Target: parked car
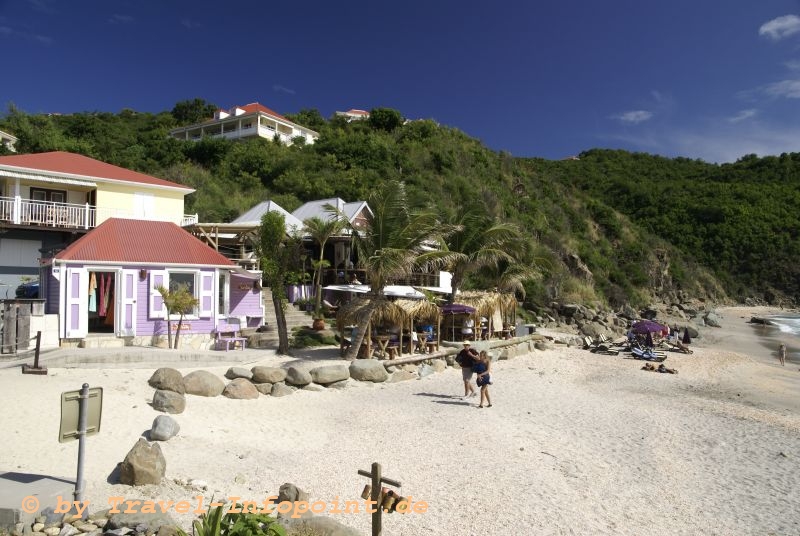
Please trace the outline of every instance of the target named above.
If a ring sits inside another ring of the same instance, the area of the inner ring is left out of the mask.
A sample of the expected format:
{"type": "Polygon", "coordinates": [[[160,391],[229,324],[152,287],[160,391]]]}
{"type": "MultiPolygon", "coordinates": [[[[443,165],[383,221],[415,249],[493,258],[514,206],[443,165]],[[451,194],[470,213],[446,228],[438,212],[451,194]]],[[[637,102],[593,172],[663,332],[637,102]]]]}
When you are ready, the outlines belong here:
{"type": "Polygon", "coordinates": [[[39,297],[39,281],[32,281],[21,284],[17,287],[16,292],[16,297],[19,298],[31,299],[35,299],[39,297]]]}

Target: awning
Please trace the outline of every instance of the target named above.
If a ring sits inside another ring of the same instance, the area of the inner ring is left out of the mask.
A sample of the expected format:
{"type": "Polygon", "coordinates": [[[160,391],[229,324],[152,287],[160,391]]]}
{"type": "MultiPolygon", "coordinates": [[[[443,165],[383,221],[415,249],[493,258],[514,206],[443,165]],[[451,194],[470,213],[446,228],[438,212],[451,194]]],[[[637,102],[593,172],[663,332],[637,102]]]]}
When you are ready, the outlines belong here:
{"type": "MultiPolygon", "coordinates": [[[[400,297],[412,299],[421,299],[426,297],[423,293],[410,286],[400,285],[389,285],[384,288],[384,296],[400,297]]],[[[330,285],[323,287],[323,290],[329,290],[364,294],[370,291],[369,285],[351,285],[341,284],[339,285],[330,285]]]]}
{"type": "Polygon", "coordinates": [[[262,278],[262,274],[259,272],[252,272],[245,269],[239,266],[235,266],[237,267],[232,267],[228,268],[230,272],[235,274],[240,277],[253,280],[259,280],[262,278]]]}

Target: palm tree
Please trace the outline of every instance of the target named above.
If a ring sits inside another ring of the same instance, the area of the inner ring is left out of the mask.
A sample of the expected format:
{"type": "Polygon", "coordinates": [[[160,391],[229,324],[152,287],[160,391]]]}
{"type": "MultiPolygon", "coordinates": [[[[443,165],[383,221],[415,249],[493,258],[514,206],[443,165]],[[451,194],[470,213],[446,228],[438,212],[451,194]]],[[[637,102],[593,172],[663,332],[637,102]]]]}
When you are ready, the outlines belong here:
{"type": "Polygon", "coordinates": [[[448,254],[438,249],[450,228],[440,222],[434,212],[409,210],[404,182],[388,181],[371,192],[367,202],[372,211],[365,225],[357,231],[352,227],[353,241],[359,260],[365,271],[367,282],[370,288],[366,297],[370,300],[370,305],[364,309],[357,323],[359,328],[346,357],[351,360],[356,358],[367,331],[372,314],[384,299],[383,289],[394,280],[410,275],[414,267],[437,265],[447,261],[448,254]]]}
{"type": "Polygon", "coordinates": [[[271,289],[279,339],[278,354],[289,355],[288,333],[284,310],[286,298],[285,293],[287,273],[299,267],[302,248],[302,242],[297,232],[287,236],[284,216],[278,212],[270,211],[262,216],[261,223],[254,237],[254,245],[259,256],[263,283],[271,289]]]}
{"type": "Polygon", "coordinates": [[[501,262],[512,263],[515,258],[513,244],[520,239],[521,233],[514,224],[494,221],[478,206],[462,206],[451,222],[456,231],[447,238],[446,245],[452,259],[448,266],[452,274],[452,289],[449,299],[450,303],[454,303],[458,292],[469,275],[484,268],[495,267],[501,262]]]}
{"type": "Polygon", "coordinates": [[[167,311],[168,336],[168,344],[169,348],[178,348],[180,332],[185,315],[191,313],[198,305],[199,301],[193,294],[185,284],[178,284],[170,290],[163,286],[158,286],[156,289],[161,295],[167,311]],[[172,315],[179,314],[179,319],[175,335],[174,347],[172,340],[172,315]]]}
{"type": "Polygon", "coordinates": [[[316,216],[303,220],[304,230],[320,247],[320,251],[319,260],[316,264],[315,283],[315,315],[319,318],[320,312],[322,295],[321,278],[323,269],[325,265],[324,254],[324,249],[327,242],[330,238],[341,234],[348,224],[348,220],[335,213],[331,219],[324,219],[316,216]]]}

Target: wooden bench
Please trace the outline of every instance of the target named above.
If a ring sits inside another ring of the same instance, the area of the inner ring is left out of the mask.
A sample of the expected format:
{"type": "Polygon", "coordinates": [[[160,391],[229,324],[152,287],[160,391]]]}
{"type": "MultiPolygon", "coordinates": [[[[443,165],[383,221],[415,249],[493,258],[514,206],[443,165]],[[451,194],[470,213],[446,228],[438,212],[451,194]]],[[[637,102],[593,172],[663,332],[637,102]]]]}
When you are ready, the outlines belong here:
{"type": "Polygon", "coordinates": [[[216,333],[216,341],[215,346],[217,350],[221,350],[224,345],[225,352],[232,348],[236,349],[237,343],[243,351],[246,347],[247,338],[241,336],[240,329],[240,324],[238,319],[229,318],[217,326],[216,333]]]}
{"type": "Polygon", "coordinates": [[[246,348],[247,337],[217,337],[217,349],[221,349],[223,343],[225,347],[225,351],[231,350],[231,347],[236,348],[237,342],[240,346],[240,349],[243,350],[246,348]]]}

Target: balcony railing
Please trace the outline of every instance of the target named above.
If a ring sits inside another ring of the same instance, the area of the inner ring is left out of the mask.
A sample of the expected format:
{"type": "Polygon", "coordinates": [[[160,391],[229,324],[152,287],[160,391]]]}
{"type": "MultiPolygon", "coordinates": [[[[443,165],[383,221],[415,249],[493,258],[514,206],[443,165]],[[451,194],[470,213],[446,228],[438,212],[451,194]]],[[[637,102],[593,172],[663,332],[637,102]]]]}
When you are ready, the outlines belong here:
{"type": "Polygon", "coordinates": [[[95,208],[87,204],[83,205],[30,200],[17,197],[0,197],[0,221],[21,225],[45,226],[88,229],[95,227],[95,208]]]}
{"type": "MultiPolygon", "coordinates": [[[[117,210],[100,209],[88,204],[76,204],[38,201],[26,199],[19,197],[0,197],[0,221],[17,225],[26,225],[42,227],[50,227],[80,229],[91,229],[97,226],[99,218],[100,222],[112,217],[133,219],[137,218],[135,214],[117,210]]],[[[180,225],[184,226],[193,224],[198,222],[198,214],[183,215],[180,225]]],[[[143,219],[152,219],[139,217],[143,219]]]]}

